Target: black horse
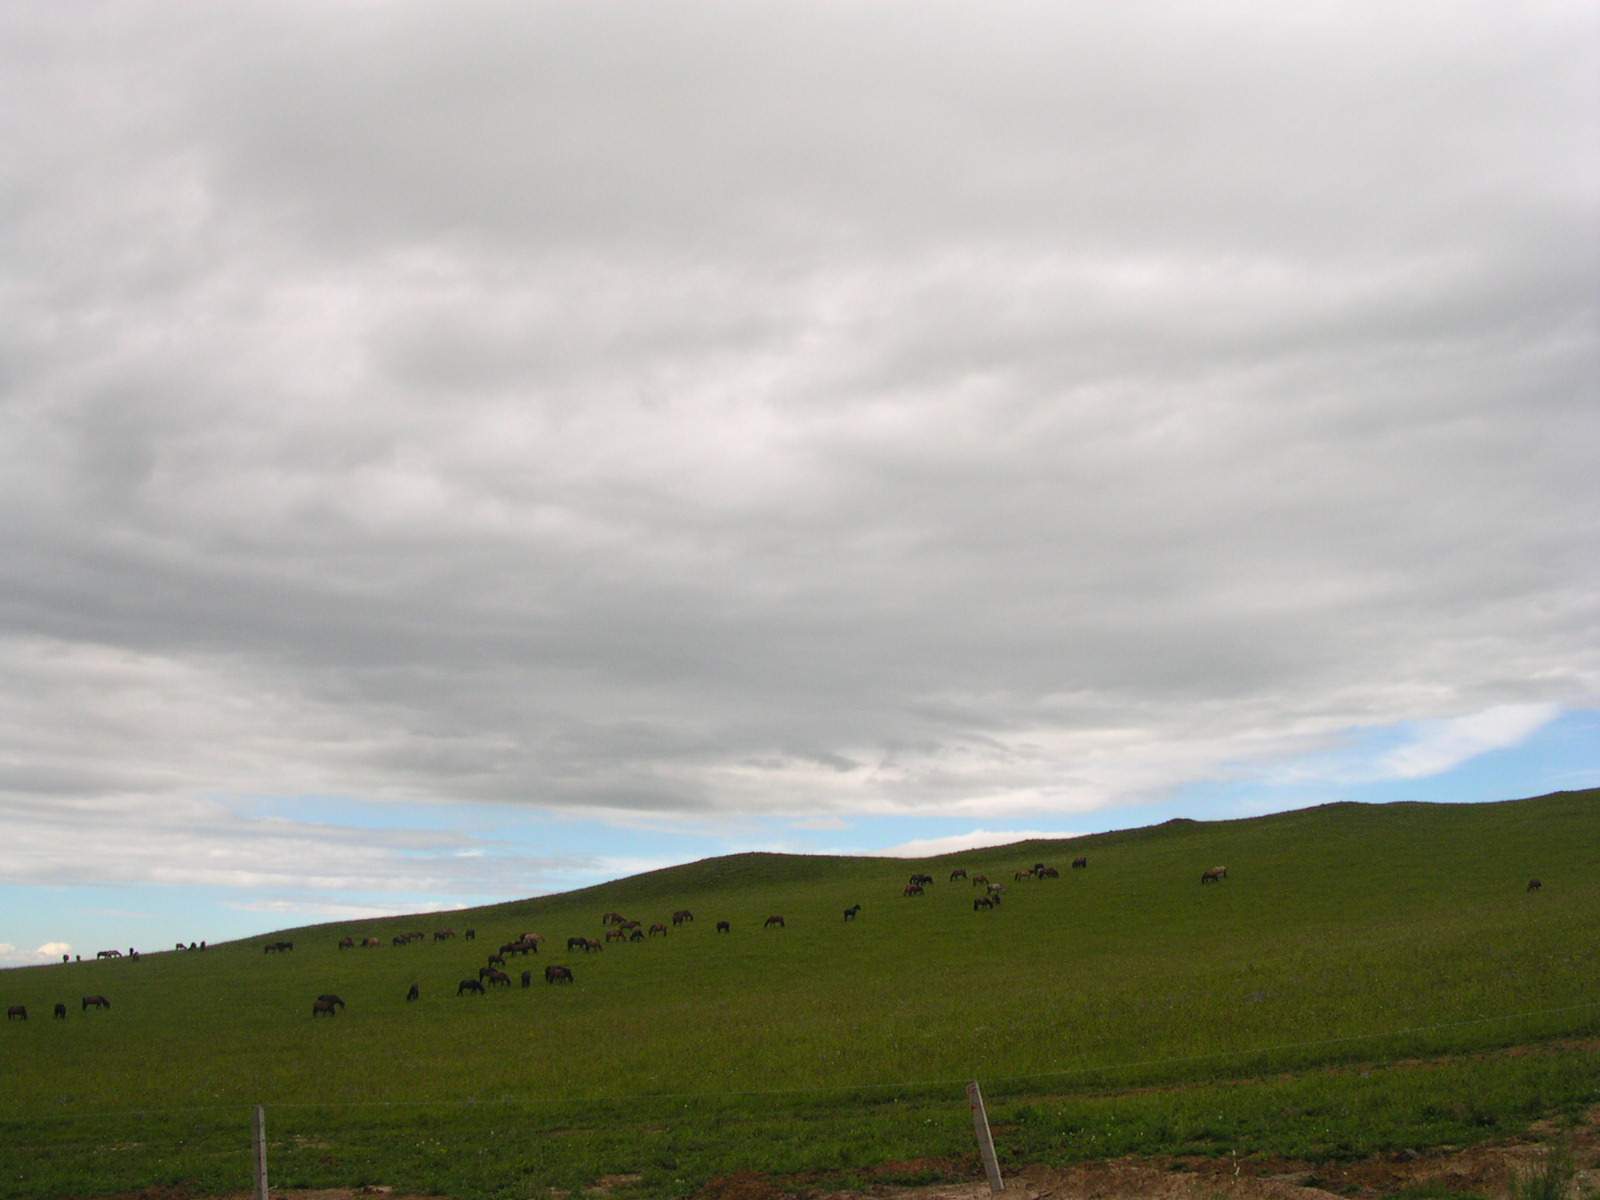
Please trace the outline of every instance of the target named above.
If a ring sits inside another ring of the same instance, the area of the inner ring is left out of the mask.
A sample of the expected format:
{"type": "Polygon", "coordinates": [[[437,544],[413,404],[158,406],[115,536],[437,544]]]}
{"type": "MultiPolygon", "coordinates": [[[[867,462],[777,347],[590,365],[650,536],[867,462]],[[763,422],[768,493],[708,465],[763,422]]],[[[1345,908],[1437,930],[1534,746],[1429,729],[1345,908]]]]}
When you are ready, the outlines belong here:
{"type": "Polygon", "coordinates": [[[327,1002],[341,1009],[347,1006],[342,998],[335,994],[320,994],[317,999],[321,1001],[327,1002]]]}
{"type": "Polygon", "coordinates": [[[313,1018],[319,1015],[337,1016],[338,1008],[331,1000],[318,999],[313,1002],[312,1011],[313,1018]]]}
{"type": "Polygon", "coordinates": [[[531,982],[532,974],[531,970],[523,970],[520,977],[521,985],[524,989],[531,987],[531,982]]]}
{"type": "Polygon", "coordinates": [[[474,992],[481,995],[485,993],[482,983],[476,979],[464,979],[459,982],[457,995],[459,996],[467,992],[474,992]]]}
{"type": "Polygon", "coordinates": [[[725,920],[716,922],[716,932],[721,933],[731,933],[731,926],[730,922],[725,920]]]}
{"type": "Polygon", "coordinates": [[[985,897],[980,897],[973,900],[973,911],[986,910],[992,910],[993,906],[993,901],[985,897]]]}
{"type": "Polygon", "coordinates": [[[54,1017],[57,1019],[66,1019],[68,1014],[66,1004],[58,1002],[54,1006],[54,1017]]]}
{"type": "Polygon", "coordinates": [[[20,1019],[26,1021],[28,1017],[26,1006],[21,1005],[14,1005],[7,1008],[7,1020],[20,1019]]]}
{"type": "Polygon", "coordinates": [[[843,910],[843,920],[847,922],[854,920],[859,913],[861,908],[861,904],[857,904],[843,910]]]}
{"type": "Polygon", "coordinates": [[[102,995],[94,995],[92,996],[83,996],[81,1001],[82,1007],[82,1011],[86,1011],[90,1007],[109,1009],[111,1007],[108,999],[102,995]]]}
{"type": "Polygon", "coordinates": [[[1086,869],[1088,865],[1088,861],[1086,856],[1081,856],[1074,859],[1071,864],[1072,869],[1086,869]]]}
{"type": "Polygon", "coordinates": [[[420,996],[419,984],[413,983],[410,987],[407,994],[406,999],[409,1002],[418,1000],[420,996]]]}
{"type": "Polygon", "coordinates": [[[575,936],[567,938],[566,948],[570,951],[576,949],[586,949],[587,945],[587,938],[575,936]]]}

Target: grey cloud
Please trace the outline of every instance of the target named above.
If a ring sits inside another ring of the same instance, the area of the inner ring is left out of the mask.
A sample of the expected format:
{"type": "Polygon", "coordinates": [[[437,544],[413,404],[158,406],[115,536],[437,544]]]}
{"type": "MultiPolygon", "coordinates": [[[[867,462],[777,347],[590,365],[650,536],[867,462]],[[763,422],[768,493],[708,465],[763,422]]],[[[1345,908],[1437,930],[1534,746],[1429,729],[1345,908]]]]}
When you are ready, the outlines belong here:
{"type": "Polygon", "coordinates": [[[1599,444],[1594,14],[1577,7],[1242,8],[964,9],[488,6],[474,15],[404,4],[330,14],[320,5],[273,5],[203,15],[109,5],[80,20],[24,4],[5,14],[4,130],[17,151],[5,174],[0,339],[1,790],[30,803],[315,791],[398,800],[482,799],[642,819],[775,811],[1076,811],[1323,744],[1351,727],[1526,703],[1596,704],[1595,444],[1599,444]]]}

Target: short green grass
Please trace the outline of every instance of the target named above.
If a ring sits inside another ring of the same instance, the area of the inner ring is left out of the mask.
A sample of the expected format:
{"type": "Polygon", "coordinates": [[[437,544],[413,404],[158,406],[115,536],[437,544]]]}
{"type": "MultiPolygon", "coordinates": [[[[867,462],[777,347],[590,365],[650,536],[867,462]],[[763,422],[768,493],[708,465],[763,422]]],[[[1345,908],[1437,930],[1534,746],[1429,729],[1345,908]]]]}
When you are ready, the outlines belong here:
{"type": "Polygon", "coordinates": [[[961,1081],[983,1080],[1002,1154],[1017,1162],[1129,1153],[1264,1153],[1333,1157],[1505,1135],[1540,1117],[1600,1101],[1600,1070],[1584,1041],[1600,1031],[1600,791],[1489,805],[1338,805],[1238,822],[1186,823],[916,861],[756,855],[710,860],[572,893],[460,913],[288,930],[196,953],[3,972],[0,1004],[26,1003],[33,1019],[0,1032],[0,1196],[86,1195],[162,1182],[233,1191],[248,1182],[250,1106],[267,1105],[275,1184],[383,1184],[464,1197],[511,1197],[631,1174],[644,1194],[688,1194],[714,1175],[752,1169],[844,1179],[888,1160],[967,1160],[973,1151],[961,1081]],[[507,963],[536,973],[532,988],[456,998],[456,983],[524,928],[547,934],[543,954],[507,963]],[[601,913],[615,908],[648,924],[686,906],[697,919],[664,937],[584,955],[563,950],[568,935],[602,936],[601,913]],[[946,881],[955,865],[1005,884],[1000,910],[974,914],[972,886],[946,881]],[[391,947],[395,931],[476,927],[477,941],[391,947]],[[335,1019],[310,1017],[313,997],[337,991],[350,1007],[335,1019]],[[1060,867],[1061,879],[1014,882],[1012,873],[1039,860],[1060,867]],[[573,966],[575,986],[546,986],[539,975],[551,961],[573,966]],[[917,869],[939,880],[922,899],[899,894],[917,869]],[[380,950],[337,950],[343,935],[381,937],[380,950]],[[102,991],[111,1011],[81,1014],[79,996],[102,991]],[[1227,864],[1225,883],[1200,886],[1202,868],[1227,864]],[[294,939],[293,953],[263,955],[262,943],[294,939]],[[55,1000],[70,1004],[67,1022],[49,1019],[55,1000]]]}

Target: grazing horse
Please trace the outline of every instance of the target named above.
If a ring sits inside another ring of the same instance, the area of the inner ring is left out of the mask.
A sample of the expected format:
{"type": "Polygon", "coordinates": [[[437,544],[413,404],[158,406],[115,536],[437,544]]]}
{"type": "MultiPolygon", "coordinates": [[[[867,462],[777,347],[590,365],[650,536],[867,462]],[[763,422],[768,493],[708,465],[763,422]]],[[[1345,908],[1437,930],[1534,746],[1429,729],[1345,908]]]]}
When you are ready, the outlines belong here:
{"type": "Polygon", "coordinates": [[[690,910],[676,910],[672,915],[672,922],[674,926],[687,922],[693,922],[694,916],[690,910]]]}
{"type": "Polygon", "coordinates": [[[353,937],[347,936],[340,939],[338,947],[341,951],[355,947],[355,942],[353,937]]]}
{"type": "Polygon", "coordinates": [[[96,953],[96,959],[109,958],[119,958],[123,956],[120,950],[111,949],[109,950],[103,950],[96,953]]]}
{"type": "Polygon", "coordinates": [[[398,947],[409,945],[409,939],[402,935],[397,935],[392,938],[392,945],[398,947]]]}
{"type": "Polygon", "coordinates": [[[967,879],[967,873],[965,869],[961,868],[956,868],[950,873],[949,882],[956,882],[958,879],[967,879]]]}
{"type": "Polygon", "coordinates": [[[454,929],[439,930],[434,932],[433,937],[434,943],[451,939],[456,936],[454,929]]]}
{"type": "Polygon", "coordinates": [[[419,984],[413,983],[408,990],[406,997],[407,1002],[415,1001],[420,998],[419,984]]]}
{"type": "Polygon", "coordinates": [[[986,910],[992,910],[993,906],[993,902],[990,898],[984,897],[978,897],[973,900],[973,911],[986,910]]]}
{"type": "Polygon", "coordinates": [[[908,883],[903,890],[903,894],[908,897],[924,896],[924,890],[922,884],[912,883],[908,883]]]}
{"type": "Polygon", "coordinates": [[[1541,890],[1543,885],[1541,879],[1534,878],[1529,881],[1526,891],[1533,892],[1541,890]]]}
{"type": "Polygon", "coordinates": [[[544,935],[540,933],[530,931],[521,933],[517,939],[519,943],[530,945],[536,948],[546,940],[544,935]]]}
{"type": "Polygon", "coordinates": [[[1201,884],[1220,882],[1226,878],[1228,870],[1226,866],[1217,866],[1203,871],[1200,880],[1201,884]]]}
{"type": "Polygon", "coordinates": [[[102,995],[94,995],[90,996],[83,996],[81,1000],[81,1010],[84,1011],[91,1007],[109,1009],[111,1006],[109,1000],[102,995]]]}
{"type": "Polygon", "coordinates": [[[586,949],[587,941],[586,937],[577,936],[567,938],[566,948],[570,951],[576,949],[586,949]]]}
{"type": "Polygon", "coordinates": [[[610,911],[602,915],[601,922],[603,926],[622,923],[625,919],[622,914],[614,911],[610,911]]]}
{"type": "Polygon", "coordinates": [[[319,1001],[328,1003],[342,1009],[346,1006],[345,1001],[339,996],[335,994],[320,994],[317,998],[319,1001]]]}
{"type": "Polygon", "coordinates": [[[545,977],[547,984],[562,982],[571,983],[575,982],[572,971],[564,965],[550,965],[545,968],[545,977]]]}
{"type": "Polygon", "coordinates": [[[859,903],[843,910],[843,920],[847,922],[854,920],[861,910],[861,906],[859,903]]]}
{"type": "Polygon", "coordinates": [[[716,933],[731,933],[731,923],[725,920],[721,920],[716,923],[716,933]]]}
{"type": "Polygon", "coordinates": [[[1020,882],[1034,877],[1032,871],[1019,871],[1014,872],[1014,882],[1020,882]]]}
{"type": "Polygon", "coordinates": [[[588,939],[585,946],[585,952],[603,952],[604,947],[601,941],[594,939],[588,939]]]}
{"type": "Polygon", "coordinates": [[[785,928],[785,923],[784,918],[780,915],[770,915],[765,921],[763,927],[768,928],[774,927],[785,928]]]}
{"type": "Polygon", "coordinates": [[[53,1014],[56,1019],[66,1019],[68,1014],[66,1005],[58,1001],[54,1006],[54,1012],[53,1014]]]}
{"type": "Polygon", "coordinates": [[[362,948],[381,948],[381,939],[374,937],[366,937],[362,943],[362,948]]]}
{"type": "Polygon", "coordinates": [[[1072,861],[1071,865],[1072,869],[1086,869],[1088,865],[1088,861],[1086,856],[1079,856],[1072,861]]]}
{"type": "Polygon", "coordinates": [[[1053,867],[1047,867],[1040,875],[1040,879],[1052,879],[1059,878],[1059,870],[1053,867]]]}
{"type": "Polygon", "coordinates": [[[668,936],[668,929],[663,923],[652,923],[649,929],[649,936],[655,936],[658,932],[663,936],[668,936]]]}
{"type": "Polygon", "coordinates": [[[505,958],[498,954],[489,957],[486,962],[491,966],[505,967],[505,958]]]}
{"type": "Polygon", "coordinates": [[[490,987],[502,985],[509,987],[511,984],[511,980],[508,974],[499,970],[491,969],[487,977],[490,987]]]}
{"type": "Polygon", "coordinates": [[[20,1019],[26,1021],[28,1017],[26,1006],[21,1005],[12,1005],[7,1010],[7,1020],[20,1019]]]}
{"type": "Polygon", "coordinates": [[[474,992],[481,995],[485,993],[482,983],[476,979],[464,979],[459,982],[457,995],[459,996],[466,992],[474,992]]]}
{"type": "Polygon", "coordinates": [[[477,977],[480,981],[496,973],[496,969],[489,966],[479,968],[477,977]]]}
{"type": "Polygon", "coordinates": [[[914,885],[919,886],[926,886],[930,885],[935,881],[932,875],[922,873],[911,875],[909,882],[914,885]]]}
{"type": "Polygon", "coordinates": [[[323,1015],[336,1016],[338,1012],[337,1007],[330,1001],[319,999],[313,1002],[312,1011],[313,1018],[318,1015],[323,1015]]]}
{"type": "Polygon", "coordinates": [[[612,928],[607,930],[605,937],[605,941],[624,941],[627,937],[626,931],[619,928],[612,928]]]}
{"type": "Polygon", "coordinates": [[[531,987],[531,982],[532,974],[531,970],[523,970],[520,976],[521,987],[525,989],[531,987]]]}
{"type": "Polygon", "coordinates": [[[464,936],[464,940],[471,941],[475,940],[476,936],[476,932],[475,929],[470,928],[465,930],[464,936]]]}
{"type": "Polygon", "coordinates": [[[994,884],[986,884],[986,893],[992,897],[1001,895],[1004,890],[1002,885],[994,884]]]}
{"type": "Polygon", "coordinates": [[[970,881],[973,886],[986,885],[990,882],[986,875],[973,875],[970,881]]]}
{"type": "Polygon", "coordinates": [[[629,942],[641,942],[645,940],[645,935],[643,931],[636,928],[628,935],[629,942]]]}

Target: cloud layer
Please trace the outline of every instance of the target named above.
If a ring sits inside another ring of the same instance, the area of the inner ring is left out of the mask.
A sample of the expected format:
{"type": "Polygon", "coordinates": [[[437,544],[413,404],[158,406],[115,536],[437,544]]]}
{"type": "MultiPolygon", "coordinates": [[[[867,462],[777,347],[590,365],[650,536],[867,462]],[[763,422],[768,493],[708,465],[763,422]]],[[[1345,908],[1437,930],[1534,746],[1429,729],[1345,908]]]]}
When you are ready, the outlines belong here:
{"type": "MultiPolygon", "coordinates": [[[[1600,704],[1597,266],[1597,15],[1590,5],[1354,5],[966,9],[954,6],[487,6],[471,14],[406,3],[349,8],[11,5],[0,17],[0,124],[7,147],[0,243],[0,802],[21,831],[6,863],[22,880],[60,877],[69,830],[112,876],[124,869],[116,829],[158,844],[189,811],[230,798],[313,793],[398,801],[483,800],[626,821],[933,813],[977,820],[1072,814],[1327,746],[1350,729],[1429,719],[1451,732],[1394,760],[1400,775],[1440,769],[1508,734],[1503,717],[1600,704]]],[[[230,832],[162,864],[175,880],[240,879],[263,838],[304,878],[380,891],[402,858],[321,829],[238,832],[230,832]]],[[[438,843],[398,877],[441,888],[438,843]]]]}

